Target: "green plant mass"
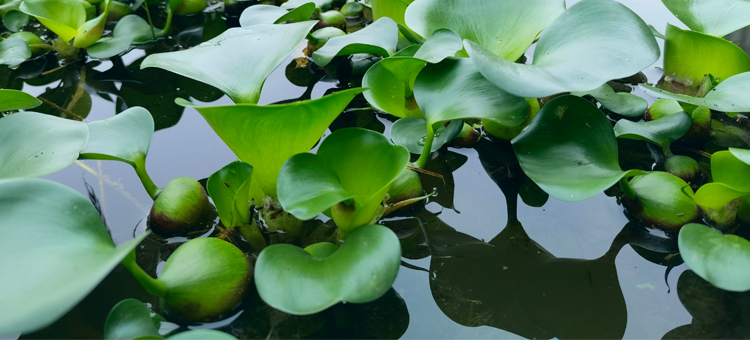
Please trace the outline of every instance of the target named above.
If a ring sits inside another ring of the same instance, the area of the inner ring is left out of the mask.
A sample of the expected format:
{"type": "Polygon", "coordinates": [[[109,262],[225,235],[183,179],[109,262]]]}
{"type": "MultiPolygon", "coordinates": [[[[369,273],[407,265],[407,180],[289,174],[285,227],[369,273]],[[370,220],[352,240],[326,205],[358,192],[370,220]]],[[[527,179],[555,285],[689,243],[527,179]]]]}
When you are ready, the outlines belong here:
{"type": "Polygon", "coordinates": [[[750,21],[749,0],[0,0],[0,339],[197,340],[593,339],[750,339],[750,21]]]}

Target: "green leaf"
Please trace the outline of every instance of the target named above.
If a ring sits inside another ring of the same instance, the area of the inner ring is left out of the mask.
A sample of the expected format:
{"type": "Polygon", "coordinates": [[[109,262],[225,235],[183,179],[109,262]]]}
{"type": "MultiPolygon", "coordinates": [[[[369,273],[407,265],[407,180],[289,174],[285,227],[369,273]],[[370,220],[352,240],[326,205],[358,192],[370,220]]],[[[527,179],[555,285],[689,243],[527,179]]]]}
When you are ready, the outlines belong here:
{"type": "Polygon", "coordinates": [[[0,119],[0,179],[44,176],[61,170],[74,163],[78,157],[78,153],[86,146],[89,134],[86,124],[79,122],[33,112],[19,112],[0,119]]]}
{"type": "Polygon", "coordinates": [[[604,84],[593,90],[582,92],[571,92],[572,95],[581,96],[589,95],[593,97],[605,108],[615,113],[628,117],[638,117],[643,115],[648,109],[648,102],[644,99],[631,93],[623,92],[616,93],[608,84],[604,84]]]}
{"type": "Polygon", "coordinates": [[[154,130],[154,123],[153,118],[147,110],[141,107],[132,107],[110,118],[92,122],[88,124],[89,132],[89,142],[81,152],[81,159],[115,160],[127,163],[135,167],[144,165],[152,141],[154,130]]]}
{"type": "Polygon", "coordinates": [[[386,17],[378,20],[366,27],[354,33],[329,39],[324,46],[314,52],[312,56],[313,61],[319,66],[325,66],[329,64],[334,57],[355,54],[368,53],[380,56],[387,57],[395,53],[398,42],[398,28],[395,22],[391,19],[386,17]]]}
{"type": "MultiPolygon", "coordinates": [[[[391,128],[391,138],[395,144],[406,147],[409,152],[415,154],[420,154],[423,152],[427,135],[427,129],[426,120],[419,118],[404,118],[395,122],[391,128]]],[[[431,152],[437,151],[444,145],[452,140],[461,132],[463,125],[461,120],[450,121],[449,126],[440,126],[434,136],[435,138],[432,144],[431,152]]]]}
{"type": "Polygon", "coordinates": [[[463,44],[457,34],[447,29],[438,29],[424,44],[410,46],[383,60],[370,67],[363,78],[362,86],[370,89],[364,92],[365,99],[375,108],[401,118],[410,117],[423,117],[413,98],[414,83],[419,72],[429,63],[440,63],[443,59],[455,55],[457,51],[461,50],[463,44]]]}
{"type": "Polygon", "coordinates": [[[21,30],[25,26],[29,23],[29,16],[22,12],[15,10],[11,10],[5,14],[2,18],[4,26],[9,30],[13,32],[17,32],[21,30]]]}
{"type": "Polygon", "coordinates": [[[662,0],[665,6],[683,23],[689,28],[695,31],[718,37],[723,37],[731,33],[750,25],[750,2],[743,0],[712,0],[708,1],[704,0],[662,0]]]}
{"type": "Polygon", "coordinates": [[[237,338],[229,334],[220,331],[208,329],[197,329],[179,333],[175,335],[168,337],[167,340],[232,340],[237,340],[237,338]]]}
{"type": "Polygon", "coordinates": [[[651,142],[664,148],[669,146],[673,142],[677,140],[685,134],[690,128],[692,124],[692,118],[686,112],[679,112],[653,121],[638,123],[623,119],[617,122],[614,128],[616,137],[651,142]]]}
{"type": "Polygon", "coordinates": [[[409,153],[404,147],[391,144],[385,136],[373,131],[357,128],[347,128],[338,130],[324,139],[316,155],[308,154],[299,154],[289,159],[280,170],[278,182],[278,198],[284,210],[302,220],[312,219],[324,211],[348,199],[353,199],[353,205],[345,204],[341,208],[332,210],[333,218],[339,228],[348,232],[370,222],[376,214],[393,181],[405,168],[409,161],[409,153]]]}
{"type": "Polygon", "coordinates": [[[373,18],[376,20],[384,17],[388,17],[392,19],[406,30],[405,12],[409,4],[410,4],[415,0],[370,0],[370,3],[365,2],[364,4],[371,7],[373,18]]]}
{"type": "Polygon", "coordinates": [[[0,41],[0,65],[6,65],[12,68],[19,65],[32,56],[29,45],[24,41],[20,39],[12,38],[0,41]]]}
{"type": "Polygon", "coordinates": [[[609,120],[598,108],[583,98],[569,95],[556,98],[545,105],[529,125],[519,136],[512,140],[513,147],[524,172],[547,193],[560,200],[573,202],[587,199],[602,192],[624,178],[645,173],[635,170],[625,172],[619,166],[617,141],[609,120]]]}
{"type": "Polygon", "coordinates": [[[42,102],[36,98],[22,91],[9,89],[0,89],[0,112],[16,110],[29,109],[34,108],[42,104],[42,102]]]}
{"type": "Polygon", "coordinates": [[[315,6],[320,9],[326,11],[331,5],[333,0],[312,0],[314,1],[306,0],[289,0],[282,4],[281,8],[289,10],[298,8],[305,5],[310,2],[314,2],[315,6]]]}
{"type": "Polygon", "coordinates": [[[733,148],[729,148],[729,151],[739,160],[743,162],[748,165],[750,165],[750,150],[744,149],[733,148]]]}
{"type": "Polygon", "coordinates": [[[229,310],[241,301],[252,277],[252,265],[242,251],[232,244],[217,238],[195,238],[183,244],[169,256],[158,279],[166,284],[166,294],[163,299],[182,317],[194,321],[214,318],[229,310]]]}
{"type": "Polygon", "coordinates": [[[268,75],[284,61],[300,44],[316,22],[307,21],[299,23],[280,25],[258,25],[246,28],[231,28],[215,38],[187,50],[149,55],[141,64],[141,68],[158,67],[213,86],[224,92],[236,103],[258,103],[262,86],[268,75]]]}
{"type": "Polygon", "coordinates": [[[640,84],[641,88],[649,95],[654,97],[671,99],[690,104],[703,107],[722,112],[745,112],[750,111],[750,101],[747,97],[746,91],[750,88],[750,72],[733,76],[725,80],[703,97],[696,97],[672,93],[649,85],[640,84]]]}
{"type": "Polygon", "coordinates": [[[227,227],[236,227],[249,224],[250,220],[249,212],[250,208],[250,199],[251,180],[253,167],[246,163],[237,161],[227,165],[209,177],[206,188],[209,194],[213,200],[222,223],[227,227]]]}
{"type": "Polygon", "coordinates": [[[98,42],[87,49],[87,53],[92,57],[100,59],[106,59],[124,52],[129,49],[134,42],[138,43],[148,41],[153,39],[153,33],[149,24],[142,18],[136,15],[129,15],[119,20],[113,31],[111,38],[101,38],[98,42]]]}
{"type": "Polygon", "coordinates": [[[286,160],[296,154],[307,152],[315,145],[327,128],[357,94],[361,93],[364,89],[350,89],[317,99],[279,105],[260,106],[251,104],[244,104],[224,106],[195,106],[182,99],[175,101],[180,105],[186,107],[195,107],[217,134],[242,161],[253,166],[253,183],[257,184],[266,195],[276,197],[276,183],[279,171],[286,160]],[[269,152],[262,150],[274,150],[269,152]]]}
{"type": "Polygon", "coordinates": [[[240,26],[245,27],[260,24],[276,24],[283,23],[287,21],[300,22],[309,20],[315,10],[316,6],[314,2],[309,2],[297,7],[290,11],[286,9],[277,6],[260,4],[251,6],[245,9],[242,13],[239,20],[240,26]]]}
{"type": "Polygon", "coordinates": [[[259,295],[266,303],[279,310],[296,315],[306,315],[319,312],[342,301],[350,303],[365,303],[375,300],[384,294],[392,285],[398,273],[401,256],[400,244],[395,234],[389,229],[383,226],[370,225],[362,227],[350,233],[345,242],[330,256],[323,258],[317,258],[301,248],[286,244],[278,244],[270,246],[262,251],[257,260],[255,280],[259,295]]]}
{"type": "Polygon", "coordinates": [[[702,207],[708,208],[719,211],[729,202],[736,199],[750,194],[750,184],[747,180],[750,176],[750,165],[744,162],[732,153],[736,152],[742,156],[742,151],[734,148],[734,152],[726,151],[715,152],[711,158],[711,170],[713,182],[702,186],[697,192],[695,196],[695,202],[702,207]]]}
{"type": "Polygon", "coordinates": [[[467,58],[451,58],[424,68],[418,75],[414,85],[414,95],[417,103],[423,112],[429,126],[434,129],[441,123],[452,120],[476,118],[490,120],[511,127],[522,124],[526,118],[529,107],[525,99],[509,94],[495,86],[482,76],[472,61],[467,58]]]}
{"type": "Polygon", "coordinates": [[[74,47],[79,48],[86,48],[96,43],[100,38],[104,30],[109,12],[109,5],[112,0],[104,0],[104,11],[99,16],[84,23],[78,30],[78,32],[74,40],[74,47]]]}
{"type": "Polygon", "coordinates": [[[86,11],[83,5],[78,0],[24,0],[19,9],[23,12],[36,18],[41,23],[56,34],[63,40],[67,42],[75,38],[78,33],[79,28],[86,22],[86,11]]]}
{"type": "Polygon", "coordinates": [[[686,182],[673,174],[657,171],[633,178],[628,185],[634,192],[636,200],[632,200],[626,196],[622,198],[625,206],[631,214],[650,225],[668,231],[676,232],[687,223],[696,221],[700,212],[693,198],[694,192],[686,182]]]}
{"type": "Polygon", "coordinates": [[[728,291],[741,292],[750,290],[750,270],[746,268],[750,263],[750,242],[736,235],[725,235],[709,227],[698,224],[689,224],[682,228],[678,237],[678,243],[681,257],[685,262],[696,274],[717,287],[728,291]]]}
{"type": "Polygon", "coordinates": [[[724,39],[688,30],[684,30],[668,24],[666,33],[667,37],[664,48],[664,81],[659,83],[661,88],[677,93],[695,94],[705,76],[710,74],[722,81],[738,74],[750,71],[750,58],[743,50],[733,43],[724,39]]]}
{"type": "Polygon", "coordinates": [[[554,23],[541,34],[534,53],[533,65],[522,64],[497,55],[471,40],[464,40],[464,45],[471,58],[485,77],[499,87],[518,96],[539,98],[564,92],[593,90],[611,80],[631,76],[648,67],[659,59],[660,53],[657,43],[649,28],[638,16],[625,6],[615,1],[584,0],[577,3],[557,18],[554,23]]]}
{"type": "Polygon", "coordinates": [[[0,308],[4,311],[0,316],[0,334],[27,333],[43,328],[64,315],[97,286],[124,257],[135,248],[146,235],[140,236],[116,248],[98,212],[85,196],[58,183],[40,179],[0,180],[0,226],[4,228],[0,233],[0,278],[4,281],[0,286],[0,308]]]}
{"type": "Polygon", "coordinates": [[[565,2],[561,0],[494,1],[430,0],[416,0],[406,9],[405,18],[407,26],[418,34],[425,38],[431,37],[432,33],[441,28],[448,28],[455,32],[463,39],[472,41],[480,45],[493,55],[499,56],[512,61],[516,60],[524,54],[540,32],[548,26],[560,15],[565,11],[565,2]]]}
{"type": "Polygon", "coordinates": [[[114,306],[107,317],[104,326],[104,340],[120,340],[163,339],[158,331],[161,323],[161,316],[152,317],[152,311],[141,301],[134,299],[125,299],[114,306]]]}

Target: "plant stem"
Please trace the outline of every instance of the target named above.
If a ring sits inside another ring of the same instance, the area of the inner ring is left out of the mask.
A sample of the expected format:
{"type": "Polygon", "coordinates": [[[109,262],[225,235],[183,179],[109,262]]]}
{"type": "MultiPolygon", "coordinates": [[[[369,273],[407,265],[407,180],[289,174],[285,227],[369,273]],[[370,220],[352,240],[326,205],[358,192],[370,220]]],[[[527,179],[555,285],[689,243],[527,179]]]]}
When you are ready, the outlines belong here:
{"type": "Polygon", "coordinates": [[[155,279],[146,273],[136,262],[136,255],[134,249],[122,262],[123,266],[128,269],[138,282],[151,294],[158,297],[164,297],[167,292],[167,286],[165,282],[159,279],[155,279]]]}
{"type": "Polygon", "coordinates": [[[145,160],[145,156],[139,158],[133,166],[146,191],[147,191],[151,198],[154,199],[160,190],[159,186],[156,186],[150,177],[146,170],[145,160]]]}
{"type": "Polygon", "coordinates": [[[248,225],[239,226],[239,230],[241,235],[251,246],[255,250],[259,252],[263,250],[267,245],[267,244],[259,229],[252,223],[248,225]]]}
{"type": "Polygon", "coordinates": [[[637,200],[637,194],[635,190],[631,187],[626,177],[624,177],[620,179],[620,186],[624,193],[629,199],[634,201],[637,200]]]}
{"type": "Polygon", "coordinates": [[[664,144],[666,145],[662,145],[662,150],[665,156],[665,158],[669,158],[673,156],[674,155],[671,150],[670,144],[664,144]]]}
{"type": "Polygon", "coordinates": [[[168,0],[167,5],[167,19],[164,28],[159,31],[156,35],[159,38],[166,36],[170,31],[171,29],[171,25],[173,16],[173,12],[171,8],[171,6],[168,0]]]}
{"type": "MultiPolygon", "coordinates": [[[[142,5],[145,11],[146,11],[148,22],[149,23],[152,35],[153,38],[151,39],[155,40],[157,39],[154,27],[148,6],[146,2],[145,1],[142,5]]],[[[169,6],[169,4],[166,5],[169,6]]]]}
{"type": "Polygon", "coordinates": [[[424,168],[431,154],[431,150],[434,139],[434,131],[432,126],[428,124],[427,130],[427,134],[425,140],[424,148],[422,153],[418,160],[414,164],[415,167],[420,168],[424,168]]]}

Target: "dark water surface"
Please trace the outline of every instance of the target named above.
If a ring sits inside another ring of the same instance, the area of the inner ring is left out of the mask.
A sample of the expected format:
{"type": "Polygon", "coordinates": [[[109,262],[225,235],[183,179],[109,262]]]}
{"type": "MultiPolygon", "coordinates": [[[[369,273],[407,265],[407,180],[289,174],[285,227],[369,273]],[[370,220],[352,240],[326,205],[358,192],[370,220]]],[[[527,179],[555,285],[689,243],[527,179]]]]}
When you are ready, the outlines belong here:
{"type": "MultiPolygon", "coordinates": [[[[657,232],[650,233],[630,222],[615,197],[603,194],[579,203],[564,203],[551,198],[542,207],[533,207],[534,193],[516,163],[508,144],[483,139],[475,148],[442,150],[427,169],[445,175],[447,185],[434,178],[425,177],[425,188],[438,187],[439,195],[422,209],[383,221],[403,239],[404,265],[391,291],[378,301],[363,305],[338,305],[320,314],[303,317],[287,316],[261,303],[253,289],[235,316],[220,322],[189,328],[215,328],[249,339],[345,338],[426,339],[620,338],[631,339],[659,339],[669,332],[696,319],[702,328],[684,327],[672,334],[697,337],[696,333],[730,338],[740,322],[729,311],[740,296],[715,290],[692,275],[684,265],[677,266],[665,277],[676,242],[657,232]],[[718,319],[708,321],[702,310],[710,306],[718,319]],[[517,195],[521,188],[524,200],[517,195]]],[[[118,65],[108,61],[86,70],[87,79],[106,85],[111,93],[98,94],[88,85],[92,103],[89,121],[111,117],[119,111],[111,100],[118,94],[129,106],[146,105],[162,128],[154,136],[146,167],[158,186],[176,177],[203,179],[236,158],[193,108],[175,113],[174,97],[218,96],[214,90],[162,71],[151,69],[128,77],[118,65]],[[182,118],[163,117],[171,113],[182,118]]],[[[47,177],[87,194],[87,182],[101,202],[107,222],[118,245],[145,229],[142,221],[153,203],[129,165],[116,162],[84,161],[47,177]]],[[[161,310],[157,300],[147,294],[123,268],[118,268],[91,295],[65,317],[47,329],[22,337],[31,339],[66,338],[100,339],[105,316],[116,302],[131,297],[153,303],[156,310],[161,310]]],[[[319,82],[310,89],[292,84],[285,75],[287,64],[283,65],[266,80],[260,105],[302,97],[318,98],[337,86],[335,82],[319,82]]],[[[658,0],[620,0],[662,32],[668,22],[683,27],[658,0]]],[[[147,271],[158,272],[166,257],[179,243],[178,239],[165,244],[149,237],[139,249],[139,261],[147,271]]],[[[371,112],[344,113],[333,127],[360,125],[387,131],[392,121],[371,112]]],[[[37,87],[24,82],[23,90],[37,96],[61,85],[60,79],[37,87]]],[[[123,65],[136,67],[145,52],[135,49],[122,58],[123,65]]],[[[189,30],[168,42],[196,43],[189,30]]],[[[660,76],[659,62],[645,72],[653,84],[660,76]]],[[[221,28],[221,20],[203,16],[208,26],[221,28]]],[[[208,104],[232,104],[226,96],[208,104]]],[[[734,34],[733,41],[747,41],[742,34],[734,34]]],[[[301,55],[302,45],[288,60],[301,55]]]]}

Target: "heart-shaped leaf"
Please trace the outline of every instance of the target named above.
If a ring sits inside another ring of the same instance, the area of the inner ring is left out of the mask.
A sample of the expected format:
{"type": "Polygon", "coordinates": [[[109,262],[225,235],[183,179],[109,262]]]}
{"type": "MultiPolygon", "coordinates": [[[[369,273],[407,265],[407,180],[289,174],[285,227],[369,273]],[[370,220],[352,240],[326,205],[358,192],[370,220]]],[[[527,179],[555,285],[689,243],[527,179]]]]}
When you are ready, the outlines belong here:
{"type": "Polygon", "coordinates": [[[750,71],[730,77],[722,82],[702,98],[672,93],[652,86],[642,84],[640,85],[648,95],[659,98],[664,98],[671,99],[690,104],[703,107],[722,112],[745,112],[750,111],[750,99],[748,99],[746,91],[750,88],[750,71]]]}
{"type": "Polygon", "coordinates": [[[357,94],[361,93],[364,89],[350,89],[313,100],[302,101],[288,104],[261,106],[250,104],[244,104],[225,106],[195,106],[184,100],[178,99],[177,103],[182,106],[196,108],[212,128],[242,161],[253,166],[253,182],[267,195],[276,197],[276,184],[279,171],[286,160],[296,154],[307,152],[313,147],[333,121],[357,94]],[[263,150],[274,150],[269,152],[263,150]]]}
{"type": "Polygon", "coordinates": [[[327,41],[325,45],[313,53],[312,58],[315,63],[319,66],[325,66],[329,64],[334,57],[355,54],[368,53],[380,56],[387,57],[395,53],[398,42],[398,28],[395,22],[391,19],[386,17],[378,20],[366,27],[354,33],[343,36],[334,37],[327,41]]]}
{"type": "MultiPolygon", "coordinates": [[[[395,122],[391,128],[391,139],[396,144],[406,147],[409,152],[415,154],[421,154],[423,153],[427,135],[427,129],[426,120],[419,118],[404,118],[395,122]]],[[[454,139],[461,131],[464,124],[461,120],[455,120],[450,122],[447,126],[441,126],[434,132],[434,140],[432,144],[431,152],[437,151],[444,145],[454,139]]]]}
{"type": "Polygon", "coordinates": [[[163,320],[159,315],[152,316],[152,311],[141,301],[134,299],[125,299],[114,306],[107,317],[104,326],[104,340],[129,340],[152,339],[162,339],[161,335],[158,331],[163,320]]]}
{"type": "Polygon", "coordinates": [[[385,136],[373,131],[357,128],[347,128],[338,130],[326,138],[321,145],[316,155],[308,154],[299,154],[289,159],[280,170],[278,182],[278,198],[284,210],[302,220],[308,220],[343,201],[352,199],[354,204],[344,204],[342,210],[332,210],[333,218],[339,228],[347,232],[369,223],[376,214],[393,181],[405,168],[409,160],[409,153],[404,147],[391,144],[385,136]]]}
{"type": "Polygon", "coordinates": [[[154,132],[154,120],[149,111],[141,107],[132,107],[110,118],[92,122],[88,124],[89,132],[89,142],[81,152],[81,159],[115,160],[127,163],[135,167],[141,166],[145,168],[145,160],[151,145],[154,132]]]}
{"type": "Polygon", "coordinates": [[[750,270],[746,268],[750,263],[750,242],[736,235],[725,235],[707,226],[696,224],[689,224],[682,228],[678,237],[678,242],[680,254],[685,263],[698,275],[715,286],[729,291],[742,292],[750,290],[750,270]]]}
{"type": "Polygon", "coordinates": [[[565,201],[581,201],[598,194],[615,184],[623,178],[645,173],[637,170],[624,171],[619,167],[617,141],[609,120],[597,107],[583,98],[569,95],[556,98],[545,105],[525,130],[511,141],[523,171],[546,192],[557,199],[565,201]]]}
{"type": "Polygon", "coordinates": [[[34,108],[42,104],[42,102],[36,98],[22,91],[9,89],[0,89],[0,112],[16,110],[29,109],[34,108]]]}
{"type": "Polygon", "coordinates": [[[20,11],[15,10],[11,10],[6,13],[2,16],[3,24],[7,29],[13,32],[17,32],[21,30],[25,26],[29,23],[30,16],[20,11]]]}
{"type": "Polygon", "coordinates": [[[105,59],[119,54],[127,50],[134,42],[139,43],[149,41],[154,39],[154,34],[150,25],[142,18],[136,15],[129,15],[119,20],[113,31],[111,38],[103,38],[87,49],[87,53],[92,57],[100,59],[105,59]]]}
{"type": "Polygon", "coordinates": [[[565,92],[593,90],[611,80],[631,76],[650,66],[660,57],[660,51],[652,32],[642,19],[625,6],[616,1],[584,0],[577,3],[557,18],[554,23],[541,34],[534,53],[533,65],[521,64],[497,55],[471,40],[464,40],[464,45],[471,58],[485,77],[499,87],[518,96],[539,98],[565,92]]]}
{"type": "Polygon", "coordinates": [[[316,22],[307,21],[305,22],[281,25],[260,25],[244,28],[231,28],[215,38],[187,50],[149,55],[141,64],[141,68],[158,67],[213,86],[224,92],[236,103],[258,103],[262,86],[268,75],[282,63],[300,44],[316,22]]]}
{"type": "Polygon", "coordinates": [[[606,84],[604,84],[596,89],[583,92],[571,92],[571,94],[578,96],[584,96],[589,95],[593,97],[605,108],[615,113],[628,117],[638,117],[643,115],[648,109],[648,103],[645,99],[633,94],[625,92],[620,92],[616,93],[613,88],[606,84]]]}
{"type": "Polygon", "coordinates": [[[291,10],[291,11],[277,6],[260,4],[251,6],[244,10],[241,15],[239,20],[240,26],[247,27],[259,24],[277,24],[287,22],[285,21],[300,22],[309,20],[316,8],[315,2],[308,2],[291,10]]]}
{"type": "Polygon", "coordinates": [[[116,248],[98,212],[85,196],[58,183],[40,179],[0,180],[0,227],[4,227],[0,234],[0,277],[4,281],[0,286],[0,308],[5,311],[0,315],[0,334],[27,333],[45,327],[64,315],[97,286],[124,257],[135,248],[146,235],[141,236],[116,248]]]}
{"type": "Polygon", "coordinates": [[[561,0],[494,1],[428,0],[417,0],[410,4],[405,13],[405,18],[407,26],[418,34],[425,38],[431,37],[432,33],[441,28],[448,28],[455,32],[463,39],[467,39],[479,44],[492,54],[514,61],[521,57],[541,31],[552,23],[559,15],[565,11],[565,2],[561,0]]]}
{"type": "Polygon", "coordinates": [[[24,0],[19,7],[20,11],[36,18],[41,23],[56,34],[63,40],[67,42],[75,38],[78,33],[78,29],[86,22],[86,11],[83,5],[78,0],[24,0]]]}
{"type": "Polygon", "coordinates": [[[750,184],[747,180],[750,176],[750,165],[739,159],[732,153],[736,152],[742,156],[743,150],[733,149],[734,152],[726,151],[715,152],[711,158],[711,171],[713,182],[702,186],[697,192],[695,196],[695,202],[702,207],[709,208],[715,210],[720,210],[729,202],[738,198],[750,195],[750,184]]]}
{"type": "Polygon", "coordinates": [[[695,31],[718,37],[723,37],[733,32],[750,25],[750,2],[743,0],[739,1],[735,0],[662,0],[665,6],[683,23],[689,28],[695,31]]]}
{"type": "Polygon", "coordinates": [[[40,177],[59,171],[74,163],[78,157],[78,153],[86,146],[89,135],[88,129],[84,123],[33,112],[19,112],[0,119],[0,178],[40,177]]]}
{"type": "Polygon", "coordinates": [[[624,119],[617,122],[614,128],[616,137],[650,142],[665,148],[685,134],[690,128],[692,124],[692,118],[686,112],[679,112],[653,121],[637,123],[624,119]]]}
{"type": "Polygon", "coordinates": [[[362,86],[371,88],[363,93],[366,99],[373,107],[401,118],[410,117],[423,117],[413,98],[414,83],[419,72],[429,63],[439,63],[444,59],[452,56],[462,49],[463,44],[457,34],[447,29],[440,29],[421,45],[413,45],[398,52],[391,57],[380,61],[368,69],[362,81],[362,86]]]}
{"type": "Polygon", "coordinates": [[[6,65],[12,68],[19,65],[32,56],[29,45],[24,41],[20,39],[12,38],[0,41],[0,65],[6,65]]]}
{"type": "Polygon", "coordinates": [[[251,182],[253,167],[246,163],[239,161],[229,164],[210,176],[207,183],[206,188],[209,194],[213,200],[222,223],[227,227],[235,227],[245,225],[250,223],[250,218],[249,214],[251,197],[250,199],[251,182]]]}
{"type": "Polygon", "coordinates": [[[683,93],[693,95],[699,87],[705,76],[709,74],[722,81],[738,74],[750,71],[750,57],[737,45],[724,39],[688,30],[684,30],[668,24],[666,33],[667,37],[664,45],[664,77],[659,86],[674,93],[683,93]]]}
{"type": "Polygon", "coordinates": [[[361,227],[351,232],[343,244],[332,254],[324,258],[315,257],[307,251],[295,246],[284,244],[272,245],[262,251],[257,260],[255,280],[259,295],[268,304],[279,310],[296,315],[304,315],[316,313],[342,301],[352,303],[366,303],[377,299],[389,289],[397,276],[400,264],[401,252],[399,240],[391,230],[383,226],[372,225],[361,227]]]}

